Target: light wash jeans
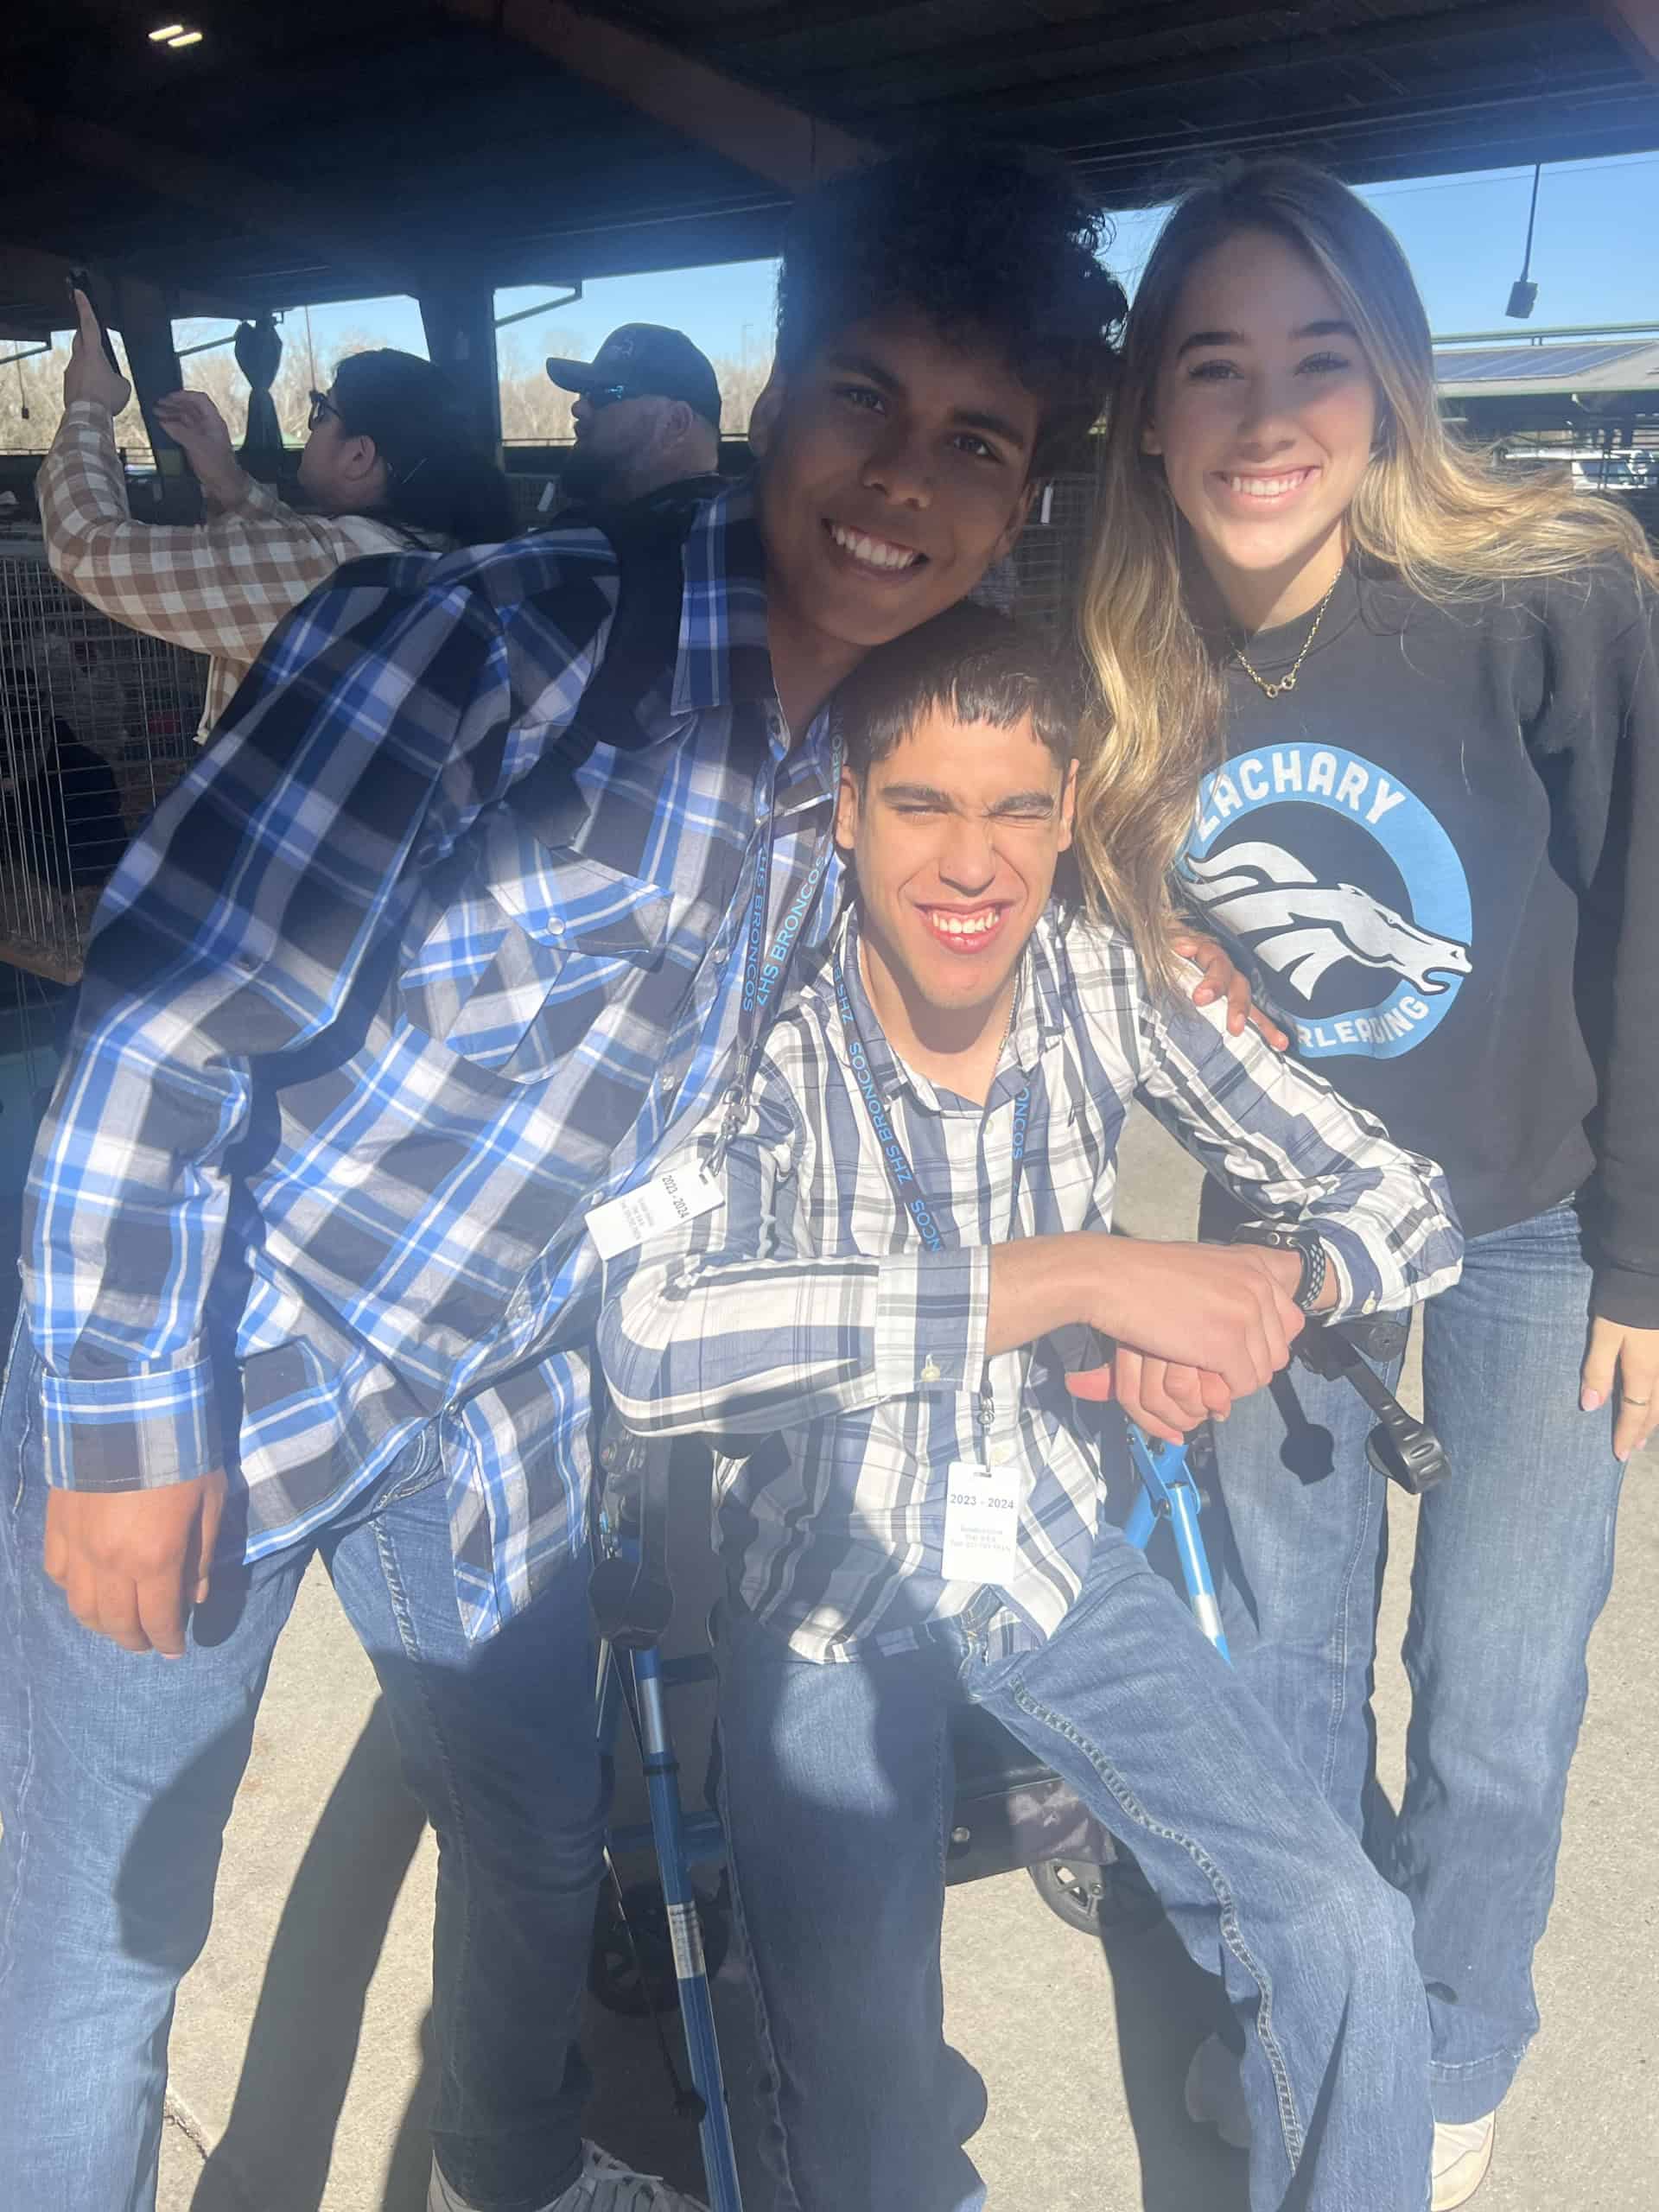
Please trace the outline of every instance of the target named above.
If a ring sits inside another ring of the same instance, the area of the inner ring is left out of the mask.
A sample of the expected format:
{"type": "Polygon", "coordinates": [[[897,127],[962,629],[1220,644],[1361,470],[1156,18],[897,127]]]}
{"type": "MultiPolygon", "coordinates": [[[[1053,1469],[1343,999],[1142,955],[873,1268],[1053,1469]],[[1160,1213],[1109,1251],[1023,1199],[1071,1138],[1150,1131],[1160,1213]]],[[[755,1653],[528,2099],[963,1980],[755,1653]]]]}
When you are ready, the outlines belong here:
{"type": "Polygon", "coordinates": [[[587,2076],[575,2042],[589,1956],[606,1806],[595,1745],[585,1562],[575,1563],[518,1623],[478,1648],[466,1644],[455,1601],[441,1453],[429,1428],[372,1490],[310,1542],[244,1570],[221,1568],[180,1662],[130,1655],[78,1625],[41,1567],[45,1492],[40,1429],[41,1370],[26,1338],[15,1344],[0,1408],[0,2205],[14,2212],[152,2212],[175,1991],[208,1934],[223,1830],[246,1763],[270,1656],[311,1554],[318,1552],[379,1675],[408,1780],[441,1840],[433,2022],[440,2080],[433,2138],[454,2190],[485,2212],[543,2207],[576,2177],[587,2076]]]}
{"type": "Polygon", "coordinates": [[[1386,1484],[1368,1465],[1363,1445],[1372,1420],[1353,1389],[1294,1366],[1217,1427],[1220,1490],[1231,1535],[1213,1548],[1230,1643],[1241,1675],[1271,1712],[1335,1810],[1413,1905],[1417,1955],[1431,2010],[1433,2105],[1440,2121],[1470,2121],[1499,2105],[1537,2024],[1530,1964],[1550,1908],[1567,1774],[1587,1694],[1586,1642],[1610,1588],[1622,1469],[1611,1452],[1611,1411],[1584,1414],[1578,1406],[1591,1283],[1574,1211],[1567,1205],[1468,1243],[1460,1283],[1428,1303],[1422,1319],[1425,1415],[1445,1445],[1452,1476],[1421,1501],[1404,1658],[1413,1692],[1405,1800],[1396,1820],[1375,1791],[1370,1707],[1377,1594],[1387,1550],[1386,1484]]]}
{"type": "Polygon", "coordinates": [[[1077,1604],[1043,1649],[992,1660],[960,1629],[931,1648],[833,1665],[803,1660],[751,1616],[734,1611],[721,1653],[722,1789],[738,1913],[758,1993],[766,2107],[762,2145],[781,2212],[977,2212],[985,2191],[964,2147],[986,2110],[982,2082],[943,2038],[940,1953],[946,1836],[952,1806],[950,1712],[964,1697],[982,1705],[1064,1777],[1140,1860],[1192,1957],[1223,1979],[1244,2038],[1243,2087],[1251,2117],[1250,2196],[1255,2212],[1421,2212],[1428,2199],[1427,2026],[1403,1902],[1376,1874],[1252,1698],[1138,1551],[1107,1526],[1077,1604]]]}

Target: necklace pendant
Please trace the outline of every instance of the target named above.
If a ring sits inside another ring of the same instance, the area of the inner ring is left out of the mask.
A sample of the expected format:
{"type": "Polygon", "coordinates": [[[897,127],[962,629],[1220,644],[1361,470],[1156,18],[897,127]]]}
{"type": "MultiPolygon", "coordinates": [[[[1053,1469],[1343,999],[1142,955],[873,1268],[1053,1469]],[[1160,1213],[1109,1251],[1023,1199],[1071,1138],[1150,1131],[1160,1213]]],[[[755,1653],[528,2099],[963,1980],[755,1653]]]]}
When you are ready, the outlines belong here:
{"type": "Polygon", "coordinates": [[[1277,692],[1287,692],[1294,688],[1297,678],[1296,671],[1292,669],[1278,683],[1275,688],[1277,692]]]}
{"type": "Polygon", "coordinates": [[[1287,688],[1283,683],[1265,683],[1262,687],[1265,696],[1270,700],[1277,697],[1282,690],[1287,688]]]}

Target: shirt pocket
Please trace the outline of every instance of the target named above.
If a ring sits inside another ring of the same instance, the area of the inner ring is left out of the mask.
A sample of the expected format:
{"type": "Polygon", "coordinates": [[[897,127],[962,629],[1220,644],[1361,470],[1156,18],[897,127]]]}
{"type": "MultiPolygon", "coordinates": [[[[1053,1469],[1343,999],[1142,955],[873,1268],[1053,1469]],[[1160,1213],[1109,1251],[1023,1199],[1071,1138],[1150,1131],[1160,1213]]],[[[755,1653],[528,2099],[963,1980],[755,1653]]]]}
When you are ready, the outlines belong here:
{"type": "Polygon", "coordinates": [[[942,1531],[944,1490],[950,1465],[958,1461],[982,1462],[987,1441],[978,1394],[948,1388],[934,1388],[880,1402],[871,1411],[871,1436],[883,1462],[893,1469],[892,1484],[912,1496],[936,1493],[937,1518],[942,1531]]]}
{"type": "Polygon", "coordinates": [[[582,853],[545,846],[515,817],[503,809],[479,832],[472,862],[461,881],[427,915],[398,977],[402,1009],[409,1022],[474,1067],[514,1084],[543,1080],[587,1038],[596,1020],[662,961],[671,917],[671,894],[655,881],[626,874],[582,853]]]}
{"type": "Polygon", "coordinates": [[[327,1451],[332,1427],[331,1379],[314,1347],[302,1338],[247,1354],[239,1360],[241,1401],[238,1462],[243,1478],[251,1484],[293,1471],[296,1465],[327,1451]]]}

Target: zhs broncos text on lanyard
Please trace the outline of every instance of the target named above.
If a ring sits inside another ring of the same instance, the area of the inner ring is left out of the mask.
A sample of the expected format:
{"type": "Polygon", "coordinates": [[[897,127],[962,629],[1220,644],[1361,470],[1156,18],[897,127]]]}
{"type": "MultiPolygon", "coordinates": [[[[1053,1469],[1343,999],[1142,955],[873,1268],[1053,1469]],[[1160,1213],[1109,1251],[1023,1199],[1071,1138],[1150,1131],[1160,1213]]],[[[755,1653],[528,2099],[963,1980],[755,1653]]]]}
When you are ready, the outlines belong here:
{"type": "MultiPolygon", "coordinates": [[[[1017,1567],[1020,1484],[1016,1466],[955,1461],[948,1468],[941,1572],[945,1581],[1007,1586],[1017,1567]]],[[[896,1202],[931,1252],[944,1249],[944,1239],[874,1083],[838,951],[833,963],[833,981],[855,1081],[880,1149],[896,1202]]],[[[1014,1101],[1009,1233],[1017,1230],[1019,1200],[1030,1106],[1030,1085],[1027,1084],[1014,1101]]],[[[988,1439],[995,1411],[988,1383],[982,1390],[978,1411],[982,1430],[988,1439]]]]}

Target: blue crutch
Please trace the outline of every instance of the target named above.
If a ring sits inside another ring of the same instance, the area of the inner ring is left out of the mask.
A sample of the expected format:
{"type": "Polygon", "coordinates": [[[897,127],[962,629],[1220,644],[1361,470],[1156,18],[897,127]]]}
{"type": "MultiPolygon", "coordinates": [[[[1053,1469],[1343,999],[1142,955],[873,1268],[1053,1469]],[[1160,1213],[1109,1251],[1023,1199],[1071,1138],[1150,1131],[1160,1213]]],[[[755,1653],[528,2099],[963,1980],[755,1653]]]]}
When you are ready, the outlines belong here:
{"type": "Polygon", "coordinates": [[[1188,1459],[1195,1445],[1177,1446],[1148,1436],[1131,1423],[1128,1427],[1130,1459],[1138,1479],[1137,1497],[1124,1529],[1128,1541],[1145,1552],[1161,1521],[1169,1526],[1190,1605],[1201,1630],[1224,1658],[1230,1656],[1200,1525],[1203,1498],[1188,1459]]]}
{"type": "MultiPolygon", "coordinates": [[[[1448,1470],[1442,1447],[1429,1428],[1407,1413],[1362,1353],[1380,1361],[1396,1356],[1404,1341],[1403,1325],[1391,1314],[1331,1327],[1311,1327],[1298,1342],[1297,1359],[1325,1377],[1347,1379],[1378,1418],[1368,1440],[1368,1453],[1376,1471],[1413,1495],[1427,1491],[1446,1478],[1448,1470]]],[[[1207,1427],[1180,1446],[1147,1436],[1133,1424],[1126,1424],[1131,1465],[1137,1479],[1136,1497],[1123,1527],[1128,1540],[1146,1551],[1162,1521],[1170,1529],[1187,1599],[1198,1626],[1224,1657],[1230,1659],[1199,1522],[1204,1498],[1194,1469],[1214,1452],[1207,1427]]],[[[1133,1928],[1155,1919],[1158,1908],[1128,1853],[1096,1824],[1076,1823],[1058,1850],[1030,1857],[1026,1862],[1039,1894],[1067,1924],[1098,1936],[1109,1926],[1133,1928]]],[[[1065,1791],[1057,1783],[1052,1797],[1039,1804],[1039,1815],[1063,1830],[1065,1791]]],[[[1024,1799],[1034,1802],[1039,1793],[1023,1777],[1024,1799]]]]}
{"type": "MultiPolygon", "coordinates": [[[[664,1661],[658,1648],[673,1609],[665,1563],[668,1444],[629,1437],[619,1430],[608,1437],[601,1455],[607,1475],[635,1478],[635,1503],[627,1519],[601,1504],[589,1596],[600,1638],[596,1707],[601,1756],[612,1758],[625,1716],[634,1736],[648,1792],[649,1821],[611,1829],[605,1854],[614,1929],[636,1977],[638,2000],[625,2008],[650,2012],[673,2088],[677,2113],[696,2120],[711,2212],[741,2212],[741,2201],[711,1997],[703,1902],[692,1885],[691,1869],[723,1861],[726,1844],[715,1813],[685,1811],[664,1702],[667,1691],[714,1676],[713,1657],[706,1652],[664,1661]],[[615,1871],[616,1859],[649,1848],[654,1851],[691,2087],[683,2085],[663,2028],[652,1973],[660,1930],[650,1921],[652,1904],[624,1895],[615,1871]]],[[[594,1987],[605,2002],[607,1936],[596,1935],[594,1987]]]]}

